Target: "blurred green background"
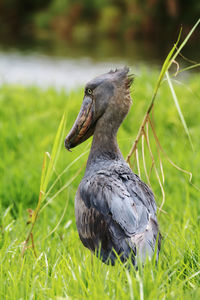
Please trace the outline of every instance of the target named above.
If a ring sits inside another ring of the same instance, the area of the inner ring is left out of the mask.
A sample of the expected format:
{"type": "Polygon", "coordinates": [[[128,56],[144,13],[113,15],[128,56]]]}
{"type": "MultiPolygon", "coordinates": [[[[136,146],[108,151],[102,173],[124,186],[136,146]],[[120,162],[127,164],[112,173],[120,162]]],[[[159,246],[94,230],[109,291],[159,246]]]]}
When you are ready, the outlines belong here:
{"type": "MultiPolygon", "coordinates": [[[[177,37],[181,25],[183,25],[183,34],[187,34],[190,29],[200,15],[200,2],[195,0],[112,0],[45,0],[41,1],[37,0],[1,0],[0,5],[0,45],[2,49],[16,48],[27,50],[32,50],[55,55],[77,56],[88,55],[98,59],[104,57],[126,57],[146,60],[151,62],[163,59],[177,37]]],[[[192,37],[192,43],[195,47],[186,47],[185,54],[192,54],[193,58],[198,55],[200,48],[197,34],[192,37]]]]}

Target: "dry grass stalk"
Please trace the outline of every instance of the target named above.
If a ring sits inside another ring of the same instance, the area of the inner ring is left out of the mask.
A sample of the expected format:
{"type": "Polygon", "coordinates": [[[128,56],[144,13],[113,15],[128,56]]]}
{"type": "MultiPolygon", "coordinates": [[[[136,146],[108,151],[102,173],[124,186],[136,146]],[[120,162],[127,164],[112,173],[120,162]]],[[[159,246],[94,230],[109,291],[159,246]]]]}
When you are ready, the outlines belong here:
{"type": "MultiPolygon", "coordinates": [[[[168,157],[166,153],[161,146],[158,138],[156,134],[155,129],[152,122],[150,118],[150,114],[152,113],[156,97],[159,89],[163,81],[165,75],[167,76],[167,80],[170,88],[173,93],[172,94],[177,109],[182,123],[191,145],[192,147],[192,144],[188,129],[183,116],[176,96],[172,86],[169,78],[168,71],[172,64],[176,64],[177,69],[176,70],[175,76],[182,71],[179,71],[179,63],[175,60],[178,55],[180,55],[180,52],[185,45],[192,34],[197,27],[200,23],[200,19],[199,19],[184,40],[179,47],[178,45],[181,34],[181,30],[178,39],[173,48],[172,48],[163,64],[159,77],[156,84],[152,98],[146,113],[145,114],[142,122],[139,129],[135,140],[130,150],[126,159],[131,168],[131,158],[133,157],[135,163],[136,160],[139,177],[141,173],[139,164],[139,160],[138,145],[141,139],[142,145],[142,152],[143,166],[146,178],[149,185],[150,185],[150,177],[152,170],[154,170],[162,193],[162,201],[159,210],[163,211],[162,210],[165,200],[164,183],[165,179],[162,161],[161,156],[161,152],[170,164],[180,171],[185,173],[189,175],[189,181],[191,182],[192,177],[192,173],[183,169],[178,166],[168,157]],[[155,160],[151,149],[149,137],[148,124],[150,124],[157,150],[158,154],[159,163],[162,180],[160,178],[159,173],[157,169],[155,160]],[[146,142],[147,148],[151,158],[152,164],[148,175],[145,157],[145,150],[144,139],[146,142]]],[[[200,64],[197,64],[191,67],[196,67],[200,64]]],[[[189,61],[192,63],[196,63],[197,62],[189,61]]],[[[135,167],[133,163],[132,168],[135,167]]],[[[186,68],[189,69],[190,67],[186,68]]]]}

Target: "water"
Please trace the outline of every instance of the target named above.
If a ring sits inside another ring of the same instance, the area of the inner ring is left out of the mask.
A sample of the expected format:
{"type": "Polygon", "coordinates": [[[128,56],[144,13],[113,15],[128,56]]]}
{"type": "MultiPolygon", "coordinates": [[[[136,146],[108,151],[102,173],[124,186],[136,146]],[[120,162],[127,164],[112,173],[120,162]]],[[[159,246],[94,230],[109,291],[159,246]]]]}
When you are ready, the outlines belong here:
{"type": "Polygon", "coordinates": [[[41,41],[37,41],[6,45],[0,46],[0,85],[4,83],[13,84],[19,84],[27,86],[34,85],[44,88],[52,86],[58,89],[63,88],[67,90],[82,86],[90,79],[98,75],[109,71],[109,70],[124,66],[124,65],[133,66],[133,72],[135,73],[137,66],[142,62],[146,64],[155,64],[162,54],[154,49],[151,43],[140,42],[126,43],[119,41],[104,40],[92,41],[86,44],[78,43],[69,43],[65,41],[60,41],[51,40],[41,41]]]}
{"type": "Polygon", "coordinates": [[[5,83],[10,84],[19,84],[27,86],[34,85],[44,88],[52,86],[58,89],[62,88],[71,89],[83,85],[93,77],[106,72],[113,68],[125,66],[127,61],[118,61],[108,62],[110,61],[100,62],[94,61],[90,58],[80,58],[76,59],[70,58],[58,58],[35,54],[31,54],[25,55],[18,52],[12,53],[0,53],[0,85],[5,83]]]}
{"type": "MultiPolygon", "coordinates": [[[[83,86],[90,79],[100,74],[107,72],[111,69],[113,69],[127,65],[131,67],[133,71],[136,75],[141,64],[151,67],[155,66],[160,68],[164,60],[172,45],[164,46],[160,44],[156,45],[153,43],[142,41],[123,43],[119,41],[103,41],[96,43],[84,45],[79,44],[74,45],[66,43],[60,42],[52,42],[48,44],[47,42],[30,44],[21,44],[17,47],[6,47],[0,49],[0,85],[5,84],[18,84],[26,86],[34,85],[43,88],[47,88],[52,86],[58,89],[63,88],[67,90],[83,86]]],[[[199,57],[199,50],[198,55],[191,53],[191,49],[200,49],[200,47],[190,47],[190,57],[199,57]]]]}

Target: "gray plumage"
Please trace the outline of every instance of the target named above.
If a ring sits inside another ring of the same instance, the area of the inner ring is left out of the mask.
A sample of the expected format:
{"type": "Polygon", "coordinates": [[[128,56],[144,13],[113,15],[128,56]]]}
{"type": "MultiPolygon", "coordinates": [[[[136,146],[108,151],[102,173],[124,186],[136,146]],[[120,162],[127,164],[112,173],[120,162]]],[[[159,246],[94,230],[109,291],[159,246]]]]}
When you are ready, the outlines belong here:
{"type": "Polygon", "coordinates": [[[96,78],[87,85],[84,100],[81,110],[73,127],[65,141],[65,145],[67,149],[72,148],[84,141],[94,133],[94,136],[85,174],[79,186],[75,199],[75,211],[77,228],[81,240],[84,245],[99,256],[103,262],[114,264],[116,260],[116,252],[123,263],[130,257],[133,264],[137,266],[137,261],[145,262],[147,257],[152,258],[155,248],[157,238],[158,240],[157,256],[160,248],[160,237],[156,215],[156,206],[153,193],[147,185],[135,174],[132,171],[124,160],[117,144],[116,137],[117,131],[121,123],[128,112],[132,102],[129,91],[133,78],[127,75],[129,70],[125,68],[121,70],[112,71],[96,78]]]}

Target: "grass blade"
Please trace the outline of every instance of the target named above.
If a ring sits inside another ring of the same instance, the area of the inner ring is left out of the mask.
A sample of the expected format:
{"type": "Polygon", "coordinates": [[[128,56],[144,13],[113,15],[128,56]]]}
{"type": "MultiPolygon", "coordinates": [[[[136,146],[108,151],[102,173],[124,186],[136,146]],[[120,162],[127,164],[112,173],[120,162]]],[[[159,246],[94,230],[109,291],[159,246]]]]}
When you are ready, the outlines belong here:
{"type": "Polygon", "coordinates": [[[156,176],[158,180],[158,184],[159,183],[162,195],[162,201],[160,206],[159,209],[161,211],[163,206],[165,202],[165,194],[163,186],[160,179],[158,171],[156,166],[155,161],[152,150],[151,149],[149,137],[148,128],[148,122],[146,125],[146,132],[145,137],[149,151],[152,161],[154,164],[154,168],[156,176]]]}
{"type": "Polygon", "coordinates": [[[63,219],[65,215],[67,209],[69,198],[69,194],[64,208],[64,209],[62,214],[58,222],[54,228],[52,230],[43,240],[46,239],[56,231],[63,219]]]}
{"type": "Polygon", "coordinates": [[[189,132],[188,128],[183,115],[179,104],[178,99],[177,97],[174,89],[170,78],[167,70],[166,75],[167,79],[173,99],[179,115],[183,126],[186,133],[188,137],[190,143],[193,150],[194,152],[194,150],[191,138],[189,132]]]}
{"type": "Polygon", "coordinates": [[[180,39],[182,30],[181,29],[177,40],[177,41],[169,53],[163,64],[160,74],[154,89],[153,95],[152,97],[146,113],[144,117],[142,122],[135,140],[130,150],[126,159],[130,166],[130,159],[134,152],[136,151],[137,145],[139,142],[143,132],[143,129],[148,120],[149,115],[152,110],[156,97],[162,81],[166,72],[167,72],[173,62],[187,42],[197,27],[200,23],[200,19],[198,19],[198,20],[189,33],[179,47],[177,47],[178,44],[180,39]]]}
{"type": "Polygon", "coordinates": [[[200,23],[200,17],[198,20],[192,28],[184,40],[178,48],[171,60],[171,62],[169,66],[170,68],[172,61],[173,63],[173,59],[174,61],[178,55],[183,48],[186,44],[193,33],[200,23]]]}
{"type": "Polygon", "coordinates": [[[90,151],[88,150],[86,150],[86,151],[82,153],[71,162],[60,174],[58,174],[57,178],[56,178],[46,193],[43,199],[44,200],[48,197],[50,193],[56,184],[67,171],[80,159],[86,154],[90,151]]]}
{"type": "Polygon", "coordinates": [[[139,161],[138,149],[136,148],[135,154],[136,156],[136,160],[137,164],[138,172],[139,177],[141,178],[140,166],[139,161]]]}
{"type": "Polygon", "coordinates": [[[160,169],[162,177],[162,181],[164,185],[165,179],[164,173],[163,166],[161,158],[159,150],[158,152],[159,159],[160,165],[160,169]]]}
{"type": "Polygon", "coordinates": [[[147,180],[149,186],[151,186],[147,170],[146,165],[145,155],[144,146],[144,135],[142,135],[142,156],[144,169],[147,180]]]}
{"type": "Polygon", "coordinates": [[[41,204],[44,198],[46,191],[48,185],[55,167],[55,164],[60,152],[62,142],[64,133],[66,120],[65,115],[65,113],[64,113],[58,128],[54,142],[52,151],[52,155],[48,155],[50,154],[49,153],[45,153],[43,162],[41,178],[39,197],[36,209],[33,212],[31,219],[31,227],[28,232],[28,234],[23,246],[21,254],[23,256],[26,249],[29,241],[31,237],[32,243],[32,247],[34,251],[35,256],[36,256],[36,252],[35,250],[33,236],[32,232],[36,222],[39,213],[41,209],[41,204]],[[47,156],[49,157],[50,156],[50,160],[48,166],[47,165],[47,156]]]}
{"type": "MultiPolygon", "coordinates": [[[[177,73],[178,74],[182,72],[190,70],[196,68],[200,67],[200,63],[199,63],[192,65],[179,70],[177,73]]],[[[175,77],[175,74],[174,75],[175,77]]]]}
{"type": "Polygon", "coordinates": [[[40,210],[40,214],[43,211],[46,206],[50,203],[63,191],[73,182],[80,173],[85,166],[86,165],[86,161],[79,169],[72,178],[70,178],[64,186],[63,186],[47,201],[46,202],[40,210]]]}
{"type": "Polygon", "coordinates": [[[65,115],[64,113],[63,116],[59,125],[54,142],[51,155],[50,160],[45,178],[43,186],[43,190],[45,194],[47,187],[47,186],[50,180],[58,157],[60,152],[61,146],[63,142],[63,138],[64,134],[66,120],[65,115]]]}

